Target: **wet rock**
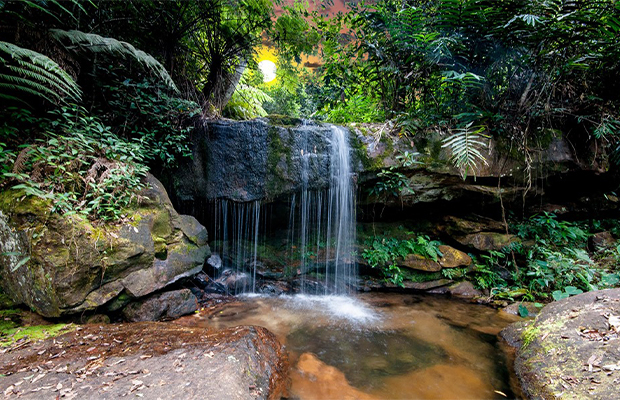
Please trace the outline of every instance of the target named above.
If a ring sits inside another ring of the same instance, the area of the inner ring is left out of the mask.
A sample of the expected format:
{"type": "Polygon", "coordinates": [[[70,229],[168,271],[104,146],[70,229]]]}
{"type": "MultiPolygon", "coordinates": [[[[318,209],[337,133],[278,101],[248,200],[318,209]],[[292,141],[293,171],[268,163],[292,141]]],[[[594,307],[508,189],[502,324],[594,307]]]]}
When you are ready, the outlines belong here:
{"type": "Polygon", "coordinates": [[[451,296],[470,299],[481,296],[484,294],[476,289],[474,287],[472,283],[468,281],[463,281],[450,286],[448,291],[451,296]]]}
{"type": "Polygon", "coordinates": [[[248,273],[239,271],[237,272],[230,270],[225,270],[219,278],[214,281],[223,287],[227,293],[231,293],[235,294],[249,291],[252,287],[252,277],[248,273]]]}
{"type": "Polygon", "coordinates": [[[133,302],[128,305],[122,310],[122,314],[125,319],[130,322],[151,321],[174,319],[195,312],[198,308],[198,302],[196,296],[188,289],[182,289],[153,295],[141,300],[133,302]]]}
{"type": "Polygon", "coordinates": [[[502,312],[513,315],[521,315],[520,308],[524,306],[527,311],[527,316],[532,317],[536,315],[540,312],[540,307],[536,307],[535,303],[528,301],[521,301],[523,302],[513,303],[503,308],[502,307],[502,312]]]}
{"type": "Polygon", "coordinates": [[[141,203],[128,210],[126,219],[119,223],[94,225],[83,216],[50,214],[50,201],[25,196],[19,191],[9,190],[0,193],[0,239],[2,250],[0,254],[0,284],[5,292],[16,301],[27,305],[44,316],[51,317],[85,312],[114,302],[121,296],[136,298],[145,296],[200,271],[209,250],[206,231],[193,217],[179,215],[174,209],[161,183],[150,174],[146,179],[150,187],[140,193],[141,203]],[[20,255],[19,260],[12,256],[4,256],[8,242],[20,255]]]}
{"type": "Polygon", "coordinates": [[[215,270],[220,270],[222,266],[222,261],[221,257],[217,254],[213,254],[207,259],[206,264],[207,266],[215,270]]]}
{"type": "MultiPolygon", "coordinates": [[[[443,287],[453,282],[448,279],[438,279],[440,280],[435,280],[424,282],[415,282],[409,281],[403,282],[402,288],[407,289],[417,290],[424,291],[429,291],[432,289],[436,289],[438,290],[443,287]]],[[[387,283],[384,287],[391,288],[395,288],[400,287],[393,284],[387,283]]]]}
{"type": "Polygon", "coordinates": [[[301,189],[302,181],[302,165],[307,161],[309,190],[329,188],[329,140],[332,128],[328,125],[311,122],[305,125],[299,120],[279,120],[260,118],[249,121],[235,121],[225,120],[205,122],[203,128],[195,131],[193,135],[193,159],[182,164],[176,172],[174,177],[176,197],[182,201],[192,201],[196,202],[217,198],[244,202],[268,198],[272,199],[283,194],[290,193],[301,189]]]}
{"type": "Polygon", "coordinates": [[[599,251],[611,248],[617,243],[613,235],[610,232],[606,231],[604,232],[599,232],[594,234],[591,238],[592,247],[597,251],[599,251]]]}
{"type": "Polygon", "coordinates": [[[524,307],[527,311],[527,316],[536,316],[540,312],[541,308],[536,306],[534,302],[529,302],[523,301],[525,302],[516,302],[511,304],[505,307],[500,311],[513,315],[521,315],[520,307],[524,307]]]}
{"type": "Polygon", "coordinates": [[[480,232],[453,238],[463,245],[470,246],[481,251],[489,251],[493,250],[498,251],[511,244],[520,241],[516,236],[508,234],[503,234],[495,232],[480,232]]]}
{"type": "Polygon", "coordinates": [[[65,398],[110,400],[126,397],[152,399],[185,399],[232,400],[279,399],[286,394],[288,383],[288,363],[285,350],[272,333],[261,327],[247,326],[218,330],[181,326],[171,323],[142,322],[133,324],[87,325],[78,331],[9,352],[0,353],[0,374],[3,374],[2,389],[16,397],[27,399],[65,398]],[[40,365],[45,365],[45,369],[38,368],[36,376],[32,370],[40,365]]]}
{"type": "Polygon", "coordinates": [[[273,281],[269,282],[266,282],[260,285],[260,293],[271,295],[276,295],[276,296],[288,293],[290,293],[292,289],[288,282],[278,281],[273,281]]]}
{"type": "Polygon", "coordinates": [[[467,254],[450,246],[444,245],[437,246],[443,255],[439,260],[439,264],[444,268],[448,268],[465,267],[471,265],[472,261],[471,257],[467,254]]]}
{"type": "Polygon", "coordinates": [[[399,267],[404,267],[421,271],[430,272],[436,272],[442,269],[441,265],[437,262],[430,259],[428,259],[416,254],[410,254],[404,259],[398,259],[397,263],[399,267]]]}
{"type": "Polygon", "coordinates": [[[511,325],[501,333],[508,343],[517,346],[515,369],[526,398],[547,399],[567,398],[610,399],[617,398],[620,375],[620,296],[620,288],[585,293],[552,303],[544,307],[533,322],[511,325]]]}

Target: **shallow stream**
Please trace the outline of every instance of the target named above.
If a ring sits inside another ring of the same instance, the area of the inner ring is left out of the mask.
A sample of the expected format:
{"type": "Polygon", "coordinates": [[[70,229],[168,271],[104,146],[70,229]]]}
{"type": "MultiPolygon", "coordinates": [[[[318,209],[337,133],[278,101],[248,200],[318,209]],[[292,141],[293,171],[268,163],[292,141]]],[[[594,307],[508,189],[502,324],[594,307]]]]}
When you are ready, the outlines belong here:
{"type": "Polygon", "coordinates": [[[354,297],[336,296],[287,296],[275,297],[245,296],[216,310],[185,318],[184,323],[216,328],[244,325],[264,326],[274,333],[286,347],[290,358],[292,383],[290,397],[303,400],[318,399],[494,399],[515,398],[509,386],[509,376],[504,355],[497,345],[497,333],[517,318],[487,307],[434,296],[366,293],[354,297]]]}

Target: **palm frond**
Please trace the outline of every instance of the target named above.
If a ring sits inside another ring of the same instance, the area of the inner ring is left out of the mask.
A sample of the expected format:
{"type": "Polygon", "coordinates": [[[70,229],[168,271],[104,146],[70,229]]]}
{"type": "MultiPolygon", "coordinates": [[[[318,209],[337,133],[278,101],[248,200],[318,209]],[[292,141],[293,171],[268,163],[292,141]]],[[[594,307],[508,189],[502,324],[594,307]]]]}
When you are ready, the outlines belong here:
{"type": "Polygon", "coordinates": [[[451,162],[459,171],[464,180],[470,172],[474,175],[480,163],[488,164],[485,157],[481,154],[481,149],[487,147],[487,143],[484,140],[484,136],[480,133],[484,131],[484,127],[472,128],[473,123],[469,123],[463,128],[458,129],[450,136],[444,139],[442,147],[450,150],[451,154],[451,162]]]}
{"type": "Polygon", "coordinates": [[[110,38],[105,37],[95,34],[74,30],[66,31],[58,29],[50,29],[51,36],[62,43],[68,42],[81,49],[96,52],[100,52],[125,57],[130,57],[136,60],[148,69],[156,73],[169,87],[178,92],[178,91],[172,79],[162,64],[157,61],[154,57],[147,53],[137,49],[129,43],[110,38]]]}
{"type": "MultiPolygon", "coordinates": [[[[6,42],[0,41],[0,54],[5,54],[1,59],[5,69],[0,75],[0,88],[11,91],[12,90],[28,93],[45,99],[51,102],[68,97],[76,101],[80,101],[81,93],[79,86],[71,76],[55,62],[41,53],[6,42]]],[[[3,92],[2,98],[14,97],[3,92]]]]}

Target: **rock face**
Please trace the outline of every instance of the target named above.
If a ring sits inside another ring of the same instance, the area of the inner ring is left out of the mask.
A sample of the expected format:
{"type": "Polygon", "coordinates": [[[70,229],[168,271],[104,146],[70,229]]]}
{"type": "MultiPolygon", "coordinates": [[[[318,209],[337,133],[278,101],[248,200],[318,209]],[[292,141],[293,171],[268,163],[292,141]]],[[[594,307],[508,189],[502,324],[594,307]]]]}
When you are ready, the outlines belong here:
{"type": "MultiPolygon", "coordinates": [[[[460,173],[450,162],[451,153],[442,146],[445,137],[438,133],[418,134],[412,137],[402,137],[386,125],[359,124],[349,127],[349,142],[351,146],[352,169],[357,175],[358,185],[368,190],[381,179],[376,174],[383,169],[392,167],[405,175],[410,189],[401,191],[400,198],[393,197],[378,200],[394,207],[406,207],[437,202],[465,201],[479,204],[497,202],[501,196],[504,202],[520,201],[525,193],[531,196],[539,194],[535,188],[529,189],[532,179],[545,180],[545,194],[555,190],[572,194],[576,200],[579,195],[574,186],[580,187],[580,193],[601,194],[614,189],[607,162],[594,147],[573,145],[556,132],[548,132],[543,144],[530,150],[528,166],[518,151],[509,144],[491,138],[486,148],[481,150],[488,163],[480,165],[475,174],[478,179],[462,179],[460,173]],[[398,158],[405,152],[418,153],[417,163],[404,167],[398,158]],[[567,176],[576,173],[580,183],[567,176]],[[535,171],[535,176],[529,176],[528,171],[535,171]]],[[[309,190],[324,189],[329,185],[329,160],[328,151],[331,126],[292,118],[270,117],[246,121],[207,121],[193,135],[193,160],[183,165],[166,180],[167,187],[174,192],[175,206],[200,207],[201,202],[225,199],[238,202],[269,201],[300,190],[302,185],[302,166],[307,163],[309,190]]],[[[360,204],[372,204],[378,202],[377,198],[361,195],[360,204]]]]}
{"type": "Polygon", "coordinates": [[[405,259],[401,259],[397,260],[398,266],[426,272],[436,272],[441,270],[442,268],[439,263],[416,254],[409,254],[405,259]]]}
{"type": "Polygon", "coordinates": [[[95,226],[79,215],[62,216],[50,213],[51,203],[35,197],[25,197],[17,191],[0,192],[0,236],[2,240],[0,258],[0,284],[5,292],[16,301],[26,304],[43,316],[52,317],[90,310],[105,305],[117,310],[131,299],[143,297],[185,277],[193,275],[201,270],[205,259],[210,253],[207,243],[207,231],[192,217],[178,214],[174,209],[161,183],[151,176],[147,176],[150,188],[140,193],[140,205],[128,210],[126,219],[120,223],[95,226]],[[11,255],[3,255],[9,250],[11,255]]]}
{"type": "Polygon", "coordinates": [[[226,199],[241,202],[275,198],[280,195],[300,190],[302,182],[302,165],[307,161],[309,190],[329,187],[329,148],[332,129],[329,125],[321,125],[311,122],[303,124],[301,120],[291,119],[272,119],[261,118],[249,121],[235,121],[223,120],[212,122],[205,122],[204,128],[193,135],[193,160],[181,166],[172,179],[175,194],[181,204],[186,201],[195,202],[217,199],[226,199]]]}
{"type": "Polygon", "coordinates": [[[7,374],[2,379],[4,396],[14,395],[26,399],[72,398],[81,399],[116,399],[124,397],[142,397],[148,399],[207,399],[212,400],[229,399],[233,400],[280,399],[288,388],[288,361],[283,347],[271,332],[262,327],[244,326],[219,331],[195,327],[184,327],[171,323],[133,323],[135,324],[91,325],[83,326],[81,330],[39,343],[35,346],[28,345],[16,351],[0,354],[0,373],[7,374]],[[34,365],[46,365],[45,372],[38,374],[38,379],[32,379],[34,365]],[[96,357],[95,361],[86,359],[85,354],[96,357]],[[50,360],[50,353],[59,355],[50,360]]]}
{"type": "Polygon", "coordinates": [[[468,266],[472,264],[472,260],[470,256],[462,251],[458,250],[446,245],[441,245],[437,247],[443,255],[439,260],[439,264],[444,268],[449,268],[464,267],[468,266]]]}
{"type": "Polygon", "coordinates": [[[130,322],[153,321],[164,319],[175,319],[194,312],[198,309],[198,300],[189,289],[180,289],[182,290],[171,291],[153,295],[146,298],[135,301],[123,308],[122,313],[125,319],[130,322]]]}
{"type": "Polygon", "coordinates": [[[517,347],[515,370],[526,398],[537,399],[612,399],[618,397],[618,379],[620,379],[620,288],[586,293],[546,305],[531,324],[518,323],[510,326],[502,332],[502,336],[512,345],[517,347]]]}

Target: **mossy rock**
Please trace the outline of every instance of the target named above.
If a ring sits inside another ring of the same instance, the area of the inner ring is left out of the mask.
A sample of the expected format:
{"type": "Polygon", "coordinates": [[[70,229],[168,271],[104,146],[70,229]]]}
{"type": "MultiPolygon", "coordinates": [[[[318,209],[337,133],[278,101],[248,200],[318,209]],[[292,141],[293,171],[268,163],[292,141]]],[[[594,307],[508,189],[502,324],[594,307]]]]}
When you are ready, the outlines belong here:
{"type": "Polygon", "coordinates": [[[501,334],[509,343],[517,347],[515,370],[526,398],[535,399],[614,399],[618,397],[618,375],[620,371],[620,349],[618,345],[620,332],[611,325],[612,317],[620,318],[620,288],[589,292],[552,303],[544,307],[533,322],[512,325],[505,329],[501,334]]]}
{"type": "Polygon", "coordinates": [[[134,220],[121,223],[93,224],[81,215],[64,216],[51,213],[49,202],[46,206],[38,198],[26,197],[11,190],[0,193],[0,284],[5,293],[14,301],[25,304],[43,316],[52,317],[91,310],[111,302],[123,293],[135,298],[157,291],[182,278],[198,273],[209,253],[206,230],[193,217],[177,215],[163,187],[153,176],[147,176],[149,187],[140,194],[144,201],[125,211],[134,220]]]}

